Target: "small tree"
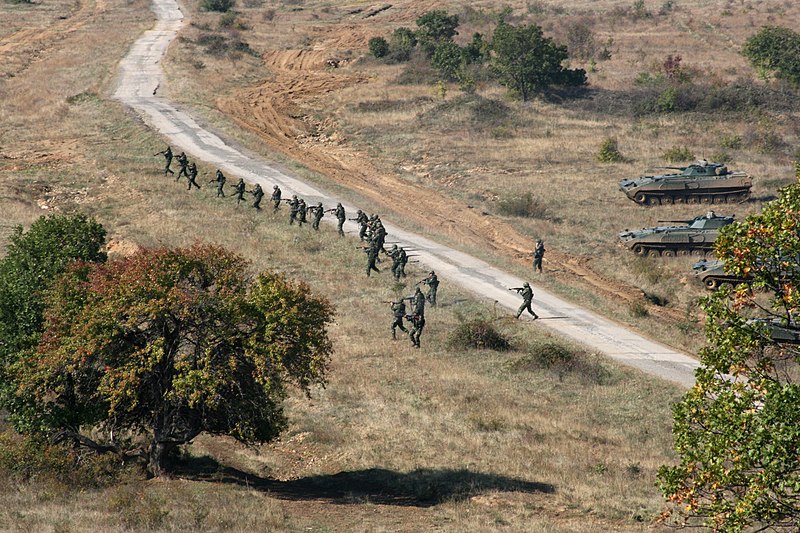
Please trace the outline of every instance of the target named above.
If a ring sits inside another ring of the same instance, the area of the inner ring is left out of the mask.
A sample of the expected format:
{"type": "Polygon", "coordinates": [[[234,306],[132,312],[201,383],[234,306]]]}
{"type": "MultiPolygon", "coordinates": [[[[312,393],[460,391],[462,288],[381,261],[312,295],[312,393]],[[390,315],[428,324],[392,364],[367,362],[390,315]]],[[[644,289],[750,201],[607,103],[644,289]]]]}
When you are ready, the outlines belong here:
{"type": "Polygon", "coordinates": [[[70,215],[53,215],[40,218],[25,232],[21,226],[14,228],[5,256],[0,262],[0,408],[10,411],[12,420],[19,428],[29,427],[32,421],[24,415],[26,402],[14,394],[16,385],[10,374],[11,367],[18,361],[26,357],[38,344],[43,330],[43,315],[44,311],[43,294],[58,277],[75,261],[101,262],[106,260],[104,248],[106,232],[102,225],[82,214],[70,215]]]}
{"type": "Polygon", "coordinates": [[[388,59],[397,62],[403,62],[409,60],[417,44],[417,40],[413,31],[406,27],[400,27],[393,31],[389,43],[389,50],[388,59]]]}
{"type": "Polygon", "coordinates": [[[179,445],[204,432],[231,436],[249,445],[274,439],[287,426],[281,404],[288,381],[308,392],[313,384],[324,384],[328,358],[332,350],[325,326],[332,320],[332,307],[326,300],[312,296],[306,285],[291,282],[276,274],[262,273],[251,282],[246,274],[247,263],[241,257],[217,247],[199,246],[178,250],[145,250],[128,258],[101,265],[80,265],[71,269],[49,293],[46,331],[36,354],[19,365],[17,375],[21,390],[35,394],[40,412],[54,427],[63,429],[79,443],[89,441],[80,428],[99,428],[106,432],[137,431],[149,437],[149,471],[156,476],[163,472],[165,458],[179,445]]]}
{"type": "Polygon", "coordinates": [[[764,26],[758,33],[747,39],[741,53],[750,60],[751,64],[765,76],[774,73],[778,78],[786,80],[796,85],[800,84],[800,34],[788,28],[772,26],[764,26]]]}
{"type": "Polygon", "coordinates": [[[716,244],[716,252],[730,274],[750,280],[751,284],[717,291],[705,300],[707,346],[700,353],[701,365],[696,374],[696,384],[674,408],[674,437],[680,465],[661,467],[659,474],[661,488],[682,518],[690,524],[704,523],[715,530],[730,531],[781,529],[796,531],[800,525],[800,401],[800,330],[797,320],[800,302],[800,183],[781,190],[779,199],[768,204],[761,214],[749,216],[745,222],[725,227],[716,244]]]}
{"type": "Polygon", "coordinates": [[[462,49],[456,44],[452,42],[445,42],[437,46],[431,58],[431,63],[439,72],[442,77],[449,81],[456,81],[460,79],[463,72],[465,63],[462,49]]]}
{"type": "Polygon", "coordinates": [[[553,40],[544,36],[541,27],[534,25],[515,27],[501,21],[495,30],[492,41],[493,58],[492,67],[500,78],[500,82],[516,92],[525,102],[534,94],[542,92],[553,85],[579,86],[586,83],[585,71],[581,69],[569,70],[561,65],[568,57],[566,46],[556,44],[553,40]]]}
{"type": "Polygon", "coordinates": [[[437,46],[443,43],[451,41],[454,36],[458,34],[457,29],[459,22],[458,15],[449,15],[445,10],[435,10],[426,13],[419,17],[416,22],[418,29],[416,33],[417,39],[422,47],[430,57],[433,54],[437,46]]]}
{"type": "Polygon", "coordinates": [[[372,37],[368,42],[368,47],[371,54],[376,58],[382,58],[386,56],[389,52],[389,43],[382,37],[372,37]]]}
{"type": "Polygon", "coordinates": [[[201,0],[201,8],[206,11],[211,11],[224,13],[227,12],[235,6],[235,0],[201,0]]]}

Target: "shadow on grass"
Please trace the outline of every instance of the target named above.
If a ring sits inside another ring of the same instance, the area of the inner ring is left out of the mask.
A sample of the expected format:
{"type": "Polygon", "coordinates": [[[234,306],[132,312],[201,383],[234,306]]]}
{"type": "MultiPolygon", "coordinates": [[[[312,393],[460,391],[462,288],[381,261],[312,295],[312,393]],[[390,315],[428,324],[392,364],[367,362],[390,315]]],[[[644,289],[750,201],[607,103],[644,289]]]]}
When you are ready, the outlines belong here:
{"type": "Polygon", "coordinates": [[[404,473],[378,468],[307,477],[294,480],[282,481],[261,477],[230,467],[222,465],[212,458],[207,456],[183,461],[173,472],[179,476],[190,479],[219,483],[230,483],[269,493],[272,497],[288,500],[321,500],[336,504],[352,504],[367,503],[403,506],[428,507],[447,501],[459,501],[490,491],[555,493],[555,487],[548,484],[528,481],[497,475],[474,472],[462,469],[419,469],[404,473]]]}

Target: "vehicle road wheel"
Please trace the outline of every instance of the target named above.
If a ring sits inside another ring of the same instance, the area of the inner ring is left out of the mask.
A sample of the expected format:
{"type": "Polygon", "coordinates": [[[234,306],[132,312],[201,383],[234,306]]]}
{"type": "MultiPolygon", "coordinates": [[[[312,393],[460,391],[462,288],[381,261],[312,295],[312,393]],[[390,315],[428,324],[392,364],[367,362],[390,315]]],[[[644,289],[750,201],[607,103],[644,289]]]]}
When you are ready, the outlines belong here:
{"type": "Polygon", "coordinates": [[[665,205],[670,205],[674,203],[673,198],[670,196],[664,196],[662,199],[662,204],[665,205]]]}
{"type": "Polygon", "coordinates": [[[675,250],[670,249],[666,249],[665,251],[664,249],[661,255],[664,257],[667,257],[672,258],[676,256],[676,254],[675,250]]]}
{"type": "Polygon", "coordinates": [[[707,278],[704,282],[705,285],[707,289],[712,290],[716,289],[719,285],[717,280],[712,278],[707,278]]]}
{"type": "Polygon", "coordinates": [[[700,257],[704,256],[705,253],[704,250],[700,249],[694,249],[690,251],[693,256],[700,257]]]}
{"type": "Polygon", "coordinates": [[[644,193],[638,192],[634,197],[634,201],[639,204],[645,205],[647,202],[647,197],[644,193]]]}
{"type": "Polygon", "coordinates": [[[719,204],[726,203],[728,198],[724,195],[715,195],[713,199],[713,203],[715,204],[719,204]]]}
{"type": "Polygon", "coordinates": [[[688,196],[686,199],[686,203],[691,204],[695,204],[699,203],[699,198],[696,196],[688,196]]]}
{"type": "Polygon", "coordinates": [[[661,204],[661,202],[660,198],[656,197],[648,197],[647,202],[647,204],[652,206],[656,206],[661,204]]]}
{"type": "Polygon", "coordinates": [[[680,257],[685,257],[690,256],[690,250],[684,249],[680,249],[677,251],[677,255],[680,257]]]}
{"type": "Polygon", "coordinates": [[[657,249],[651,249],[647,251],[647,256],[652,258],[656,258],[661,256],[661,252],[657,249]]]}
{"type": "Polygon", "coordinates": [[[700,199],[700,202],[703,204],[711,204],[712,202],[712,196],[708,195],[702,195],[700,199]]]}
{"type": "Polygon", "coordinates": [[[632,248],[632,250],[636,255],[643,256],[646,254],[646,248],[639,244],[635,244],[632,248]]]}

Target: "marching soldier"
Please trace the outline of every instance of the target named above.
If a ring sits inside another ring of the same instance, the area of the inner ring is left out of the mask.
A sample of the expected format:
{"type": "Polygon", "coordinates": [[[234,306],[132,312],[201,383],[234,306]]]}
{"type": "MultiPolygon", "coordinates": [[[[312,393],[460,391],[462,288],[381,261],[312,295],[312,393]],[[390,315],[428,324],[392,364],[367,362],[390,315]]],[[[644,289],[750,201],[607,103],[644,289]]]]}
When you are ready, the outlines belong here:
{"type": "Polygon", "coordinates": [[[193,186],[200,190],[200,186],[196,182],[196,178],[198,173],[196,165],[193,161],[188,168],[187,180],[188,178],[188,186],[187,190],[191,190],[193,186]]]}
{"type": "Polygon", "coordinates": [[[171,174],[175,174],[170,168],[171,163],[173,158],[173,154],[169,145],[167,148],[161,152],[157,152],[154,156],[160,155],[164,155],[165,159],[165,164],[164,173],[165,177],[168,173],[171,174]]]}
{"type": "Polygon", "coordinates": [[[534,295],[533,291],[528,282],[525,282],[522,287],[508,289],[515,291],[522,296],[523,302],[519,308],[516,316],[517,320],[521,316],[522,312],[526,310],[533,316],[534,320],[539,318],[537,314],[531,308],[532,299],[534,295]]]}
{"type": "Polygon", "coordinates": [[[252,207],[260,211],[260,204],[264,196],[263,190],[260,184],[256,184],[253,191],[250,192],[254,197],[254,202],[252,207]]]}

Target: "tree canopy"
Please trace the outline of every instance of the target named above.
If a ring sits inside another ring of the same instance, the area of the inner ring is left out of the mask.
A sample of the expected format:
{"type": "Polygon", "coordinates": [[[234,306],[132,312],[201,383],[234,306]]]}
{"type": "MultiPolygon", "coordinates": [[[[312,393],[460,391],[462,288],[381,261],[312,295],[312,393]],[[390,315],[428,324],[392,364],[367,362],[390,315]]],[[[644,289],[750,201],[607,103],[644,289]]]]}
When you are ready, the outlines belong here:
{"type": "Polygon", "coordinates": [[[742,50],[742,54],[749,59],[752,65],[764,74],[773,74],[779,78],[784,79],[796,85],[800,85],[800,34],[788,28],[775,26],[764,26],[759,32],[748,38],[742,50]]]}
{"type": "Polygon", "coordinates": [[[800,326],[797,319],[800,308],[800,183],[781,189],[779,198],[766,206],[761,214],[753,215],[743,222],[724,228],[716,245],[717,256],[725,261],[725,268],[733,275],[748,279],[751,283],[719,290],[705,300],[707,347],[700,352],[701,364],[695,385],[674,409],[675,446],[680,458],[680,465],[662,467],[659,473],[661,488],[686,523],[700,522],[719,531],[740,531],[752,528],[783,528],[795,530],[800,526],[800,408],[800,326]]]}
{"type": "Polygon", "coordinates": [[[333,317],[333,307],[324,299],[313,296],[306,285],[269,272],[249,279],[245,259],[216,246],[196,246],[188,248],[143,250],[133,256],[103,264],[76,264],[47,292],[44,334],[35,354],[16,366],[16,379],[22,392],[35,396],[39,410],[51,427],[64,429],[80,440],[82,428],[100,428],[104,434],[134,432],[149,438],[148,457],[150,472],[160,475],[168,452],[203,432],[228,435],[250,445],[274,439],[287,425],[282,406],[287,383],[293,383],[308,393],[311,386],[325,383],[327,363],[333,349],[326,330],[333,317]]]}
{"type": "Polygon", "coordinates": [[[31,422],[23,416],[24,403],[20,397],[14,394],[15,385],[9,373],[11,366],[35,348],[42,334],[44,306],[43,294],[59,276],[75,261],[101,262],[106,260],[104,249],[106,232],[102,225],[82,214],[69,215],[52,215],[40,218],[25,232],[21,226],[15,227],[10,237],[5,256],[0,262],[0,407],[9,410],[13,423],[25,425],[31,422]]]}
{"type": "Polygon", "coordinates": [[[567,47],[554,42],[551,38],[545,37],[541,28],[536,25],[529,25],[516,27],[501,21],[495,29],[492,40],[492,67],[498,76],[501,83],[515,91],[526,102],[533,94],[540,93],[553,85],[578,86],[586,84],[586,72],[582,69],[567,69],[562,65],[568,58],[567,47]]]}
{"type": "Polygon", "coordinates": [[[454,36],[458,34],[457,29],[459,25],[459,19],[458,15],[449,15],[445,10],[434,10],[425,13],[418,18],[416,22],[418,28],[415,35],[421,46],[429,56],[432,55],[436,47],[443,43],[451,41],[454,36]]]}

